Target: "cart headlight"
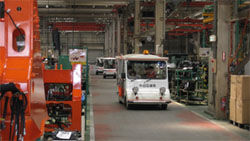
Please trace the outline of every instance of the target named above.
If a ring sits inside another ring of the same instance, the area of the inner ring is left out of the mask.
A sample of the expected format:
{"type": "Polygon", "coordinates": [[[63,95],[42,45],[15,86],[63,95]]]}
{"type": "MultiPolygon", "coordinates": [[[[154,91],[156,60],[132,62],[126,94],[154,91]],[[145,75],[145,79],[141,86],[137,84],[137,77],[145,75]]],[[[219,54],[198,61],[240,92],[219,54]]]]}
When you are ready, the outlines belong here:
{"type": "Polygon", "coordinates": [[[166,93],[166,88],[165,87],[161,87],[160,90],[160,94],[163,95],[164,95],[165,91],[166,93]]]}
{"type": "Polygon", "coordinates": [[[137,92],[138,93],[139,88],[137,87],[133,87],[132,90],[136,96],[137,92]]]}

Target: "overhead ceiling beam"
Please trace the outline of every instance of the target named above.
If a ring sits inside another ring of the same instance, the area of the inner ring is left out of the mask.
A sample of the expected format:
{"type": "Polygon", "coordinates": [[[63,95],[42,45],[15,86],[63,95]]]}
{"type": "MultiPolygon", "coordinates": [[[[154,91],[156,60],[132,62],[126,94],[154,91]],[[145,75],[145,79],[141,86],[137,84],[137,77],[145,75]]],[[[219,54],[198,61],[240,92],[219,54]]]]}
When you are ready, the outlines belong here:
{"type": "Polygon", "coordinates": [[[78,13],[80,14],[63,13],[58,14],[46,13],[39,13],[39,16],[50,17],[55,17],[70,18],[113,18],[116,16],[112,14],[101,14],[103,13],[96,14],[98,13],[92,14],[82,14],[78,13]]]}
{"type": "Polygon", "coordinates": [[[186,33],[182,33],[170,32],[171,33],[166,33],[170,36],[184,36],[188,34],[186,33]]]}
{"type": "Polygon", "coordinates": [[[73,0],[75,1],[71,0],[38,0],[38,5],[73,5],[90,6],[106,6],[123,5],[128,5],[128,0],[73,0]]]}
{"type": "Polygon", "coordinates": [[[201,32],[201,30],[197,29],[174,29],[168,32],[192,32],[190,33],[197,32],[201,32]]]}
{"type": "Polygon", "coordinates": [[[214,3],[212,2],[205,2],[199,1],[201,2],[197,1],[195,2],[184,2],[180,5],[186,7],[203,7],[207,5],[211,5],[214,3]]]}
{"type": "Polygon", "coordinates": [[[104,31],[105,25],[105,24],[89,23],[73,23],[65,22],[61,22],[59,23],[52,23],[54,28],[57,28],[62,31],[62,30],[66,31],[70,30],[70,31],[74,30],[72,31],[104,31]]]}
{"type": "Polygon", "coordinates": [[[187,18],[185,19],[168,19],[167,18],[166,23],[171,22],[184,22],[197,23],[201,23],[204,21],[200,20],[187,18]]]}
{"type": "Polygon", "coordinates": [[[76,9],[70,8],[40,8],[38,9],[39,13],[44,13],[48,14],[47,13],[58,14],[62,13],[65,14],[71,14],[82,13],[80,14],[85,13],[108,13],[112,12],[113,9],[102,9],[88,8],[90,9],[83,8],[85,9],[81,8],[74,8],[76,9]]]}

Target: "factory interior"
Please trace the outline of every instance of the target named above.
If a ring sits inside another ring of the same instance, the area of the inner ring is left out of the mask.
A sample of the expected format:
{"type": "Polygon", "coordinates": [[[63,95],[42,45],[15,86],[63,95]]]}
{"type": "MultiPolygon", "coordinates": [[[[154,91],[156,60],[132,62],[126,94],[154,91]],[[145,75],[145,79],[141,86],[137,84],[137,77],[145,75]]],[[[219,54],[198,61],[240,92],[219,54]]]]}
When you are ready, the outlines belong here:
{"type": "Polygon", "coordinates": [[[0,0],[0,141],[41,141],[64,140],[95,141],[224,141],[245,141],[250,140],[250,0],[0,0]]]}

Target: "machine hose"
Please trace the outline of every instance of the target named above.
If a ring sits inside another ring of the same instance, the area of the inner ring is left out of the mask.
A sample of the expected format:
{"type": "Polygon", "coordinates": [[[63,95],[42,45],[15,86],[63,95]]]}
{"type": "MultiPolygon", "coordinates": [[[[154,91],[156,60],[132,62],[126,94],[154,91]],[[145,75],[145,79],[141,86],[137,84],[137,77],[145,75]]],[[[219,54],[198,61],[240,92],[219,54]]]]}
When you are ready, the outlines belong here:
{"type": "MultiPolygon", "coordinates": [[[[7,92],[11,92],[12,94],[10,98],[10,103],[9,101],[11,112],[11,116],[9,136],[9,141],[14,141],[14,138],[16,134],[17,141],[23,141],[23,137],[26,133],[25,128],[25,111],[27,107],[27,98],[25,94],[18,89],[14,83],[9,83],[7,84],[1,84],[0,87],[0,101],[4,97],[7,92]],[[14,125],[14,130],[13,127],[13,123],[14,125]]],[[[4,111],[3,118],[5,118],[6,117],[7,107],[9,97],[6,96],[5,98],[4,111]]],[[[4,124],[4,119],[3,122],[0,124],[4,124]]]]}

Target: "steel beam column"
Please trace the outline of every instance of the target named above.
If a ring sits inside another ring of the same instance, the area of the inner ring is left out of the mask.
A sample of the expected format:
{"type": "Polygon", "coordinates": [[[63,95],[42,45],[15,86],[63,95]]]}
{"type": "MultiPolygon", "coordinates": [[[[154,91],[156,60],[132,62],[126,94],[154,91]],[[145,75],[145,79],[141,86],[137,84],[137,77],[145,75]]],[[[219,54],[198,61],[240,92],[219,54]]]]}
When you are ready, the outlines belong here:
{"type": "Polygon", "coordinates": [[[116,45],[115,38],[115,29],[116,23],[114,19],[113,18],[112,27],[112,55],[111,53],[112,57],[115,57],[115,43],[116,45]]]}
{"type": "Polygon", "coordinates": [[[140,0],[135,0],[135,11],[134,26],[134,53],[139,53],[139,47],[140,43],[139,39],[140,33],[140,0]]]}
{"type": "Polygon", "coordinates": [[[163,56],[163,51],[165,36],[165,7],[166,3],[165,5],[165,0],[156,0],[155,13],[155,20],[156,24],[155,29],[156,30],[155,35],[155,51],[157,55],[162,56],[163,56]]]}
{"type": "Polygon", "coordinates": [[[108,56],[106,57],[110,57],[112,54],[112,25],[113,24],[109,25],[109,41],[108,52],[108,56]]]}
{"type": "Polygon", "coordinates": [[[117,19],[117,37],[116,35],[117,39],[116,42],[117,40],[117,55],[120,55],[121,49],[121,25],[120,27],[121,23],[121,18],[119,16],[118,14],[117,19]]]}
{"type": "Polygon", "coordinates": [[[105,40],[104,53],[103,55],[106,56],[108,55],[108,50],[109,44],[108,46],[109,42],[109,30],[108,29],[110,28],[106,27],[105,32],[105,40]]]}
{"type": "Polygon", "coordinates": [[[127,54],[127,49],[128,35],[127,26],[128,28],[128,20],[127,13],[124,18],[124,22],[123,25],[124,23],[123,28],[124,28],[123,35],[124,40],[123,43],[124,44],[123,49],[123,54],[127,54]]]}
{"type": "Polygon", "coordinates": [[[221,100],[222,98],[227,96],[229,91],[228,90],[228,76],[225,74],[228,74],[228,61],[229,53],[228,55],[230,44],[230,34],[230,24],[228,24],[228,22],[231,18],[231,5],[227,3],[219,3],[218,6],[217,10],[218,14],[218,18],[217,25],[218,25],[217,30],[217,42],[216,55],[217,69],[216,76],[215,81],[216,79],[216,85],[215,90],[216,88],[215,101],[215,117],[218,119],[226,119],[226,111],[221,110],[222,108],[221,100]]]}

